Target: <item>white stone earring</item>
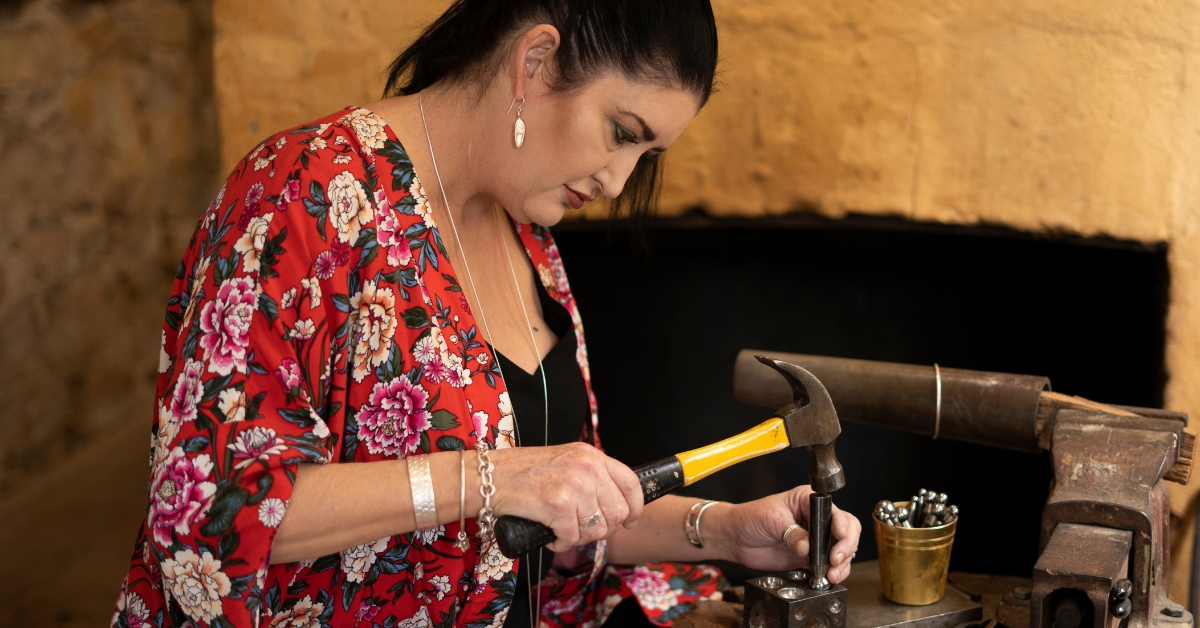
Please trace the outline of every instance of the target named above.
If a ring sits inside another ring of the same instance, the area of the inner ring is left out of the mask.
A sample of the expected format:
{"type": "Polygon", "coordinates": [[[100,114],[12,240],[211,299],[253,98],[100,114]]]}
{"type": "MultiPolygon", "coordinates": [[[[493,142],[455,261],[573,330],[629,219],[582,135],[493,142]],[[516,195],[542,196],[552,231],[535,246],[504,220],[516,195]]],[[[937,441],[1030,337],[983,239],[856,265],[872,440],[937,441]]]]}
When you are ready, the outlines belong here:
{"type": "Polygon", "coordinates": [[[512,111],[512,106],[517,105],[517,118],[514,125],[513,134],[514,141],[516,148],[522,147],[525,136],[525,124],[521,116],[523,106],[525,99],[523,96],[520,100],[520,105],[517,104],[517,99],[514,99],[509,109],[506,114],[512,111]]]}

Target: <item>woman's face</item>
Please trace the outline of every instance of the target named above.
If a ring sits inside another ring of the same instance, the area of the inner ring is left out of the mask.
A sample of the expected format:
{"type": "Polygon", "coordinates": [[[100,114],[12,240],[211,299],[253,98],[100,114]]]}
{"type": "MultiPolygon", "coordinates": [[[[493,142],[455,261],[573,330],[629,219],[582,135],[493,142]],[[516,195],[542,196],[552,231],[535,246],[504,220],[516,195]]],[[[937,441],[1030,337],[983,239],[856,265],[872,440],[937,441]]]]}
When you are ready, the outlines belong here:
{"type": "Polygon", "coordinates": [[[512,125],[516,119],[516,107],[508,115],[508,149],[501,152],[492,194],[517,222],[549,226],[558,223],[566,212],[602,195],[613,199],[620,193],[640,157],[660,154],[677,139],[698,111],[697,97],[688,91],[630,80],[617,72],[608,72],[581,89],[554,93],[538,80],[529,88],[521,115],[527,129],[522,147],[516,148],[512,138],[512,125]]]}

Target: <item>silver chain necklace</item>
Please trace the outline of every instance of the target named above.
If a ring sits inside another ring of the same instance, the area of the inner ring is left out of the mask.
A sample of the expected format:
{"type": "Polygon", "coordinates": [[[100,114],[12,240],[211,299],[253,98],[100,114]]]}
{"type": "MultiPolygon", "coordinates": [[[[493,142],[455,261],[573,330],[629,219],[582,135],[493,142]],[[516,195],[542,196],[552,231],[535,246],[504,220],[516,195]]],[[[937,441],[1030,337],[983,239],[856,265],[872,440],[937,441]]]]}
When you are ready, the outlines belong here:
{"type": "MultiPolygon", "coordinates": [[[[458,250],[475,300],[488,342],[493,354],[498,355],[482,304],[476,288],[448,200],[440,174],[424,112],[423,91],[418,93],[418,104],[425,137],[435,175],[443,200],[458,250]]],[[[541,374],[545,410],[544,423],[544,446],[548,445],[548,426],[549,418],[547,381],[540,354],[517,278],[507,242],[503,235],[498,209],[493,209],[498,236],[502,243],[505,254],[534,352],[538,360],[538,370],[541,374]]],[[[530,570],[526,568],[526,574],[531,620],[531,628],[536,628],[540,623],[540,586],[537,591],[535,604],[530,570]]],[[[517,446],[521,446],[520,432],[515,410],[510,400],[517,446]]],[[[537,572],[541,578],[543,553],[539,547],[537,572]]],[[[502,380],[506,381],[500,361],[496,357],[496,364],[502,380]]],[[[477,435],[479,439],[486,435],[477,435]]]]}

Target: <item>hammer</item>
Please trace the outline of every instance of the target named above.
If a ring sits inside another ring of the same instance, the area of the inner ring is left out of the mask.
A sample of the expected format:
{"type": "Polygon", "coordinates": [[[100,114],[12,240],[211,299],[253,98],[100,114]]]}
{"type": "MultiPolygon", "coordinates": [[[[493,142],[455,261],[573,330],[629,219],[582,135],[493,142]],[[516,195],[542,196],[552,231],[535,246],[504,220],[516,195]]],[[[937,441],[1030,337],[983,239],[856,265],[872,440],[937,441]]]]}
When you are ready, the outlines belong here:
{"type": "MultiPolygon", "coordinates": [[[[778,410],[774,417],[749,430],[711,445],[682,453],[634,468],[640,480],[645,504],[739,462],[790,447],[807,447],[810,460],[809,480],[815,492],[810,497],[810,566],[813,572],[813,588],[821,588],[829,567],[830,527],[832,508],[830,493],[843,487],[845,483],[842,467],[835,454],[835,441],[841,430],[835,409],[826,388],[808,371],[796,365],[762,356],[756,356],[759,361],[780,373],[791,387],[792,401],[778,410]]],[[[514,558],[556,540],[552,529],[540,523],[514,516],[502,516],[495,523],[495,532],[499,548],[506,557],[514,558]]]]}

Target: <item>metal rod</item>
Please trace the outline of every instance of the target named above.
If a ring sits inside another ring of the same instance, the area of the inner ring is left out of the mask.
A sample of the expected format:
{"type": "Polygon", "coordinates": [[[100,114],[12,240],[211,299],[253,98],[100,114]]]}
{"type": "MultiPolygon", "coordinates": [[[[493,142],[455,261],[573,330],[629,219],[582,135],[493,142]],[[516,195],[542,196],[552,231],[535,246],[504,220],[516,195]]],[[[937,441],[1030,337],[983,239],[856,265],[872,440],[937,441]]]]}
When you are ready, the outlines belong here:
{"type": "Polygon", "coordinates": [[[809,562],[813,575],[810,581],[810,589],[823,590],[829,587],[827,576],[830,565],[832,506],[832,496],[827,493],[815,492],[810,494],[809,505],[809,524],[810,542],[809,562]]]}

